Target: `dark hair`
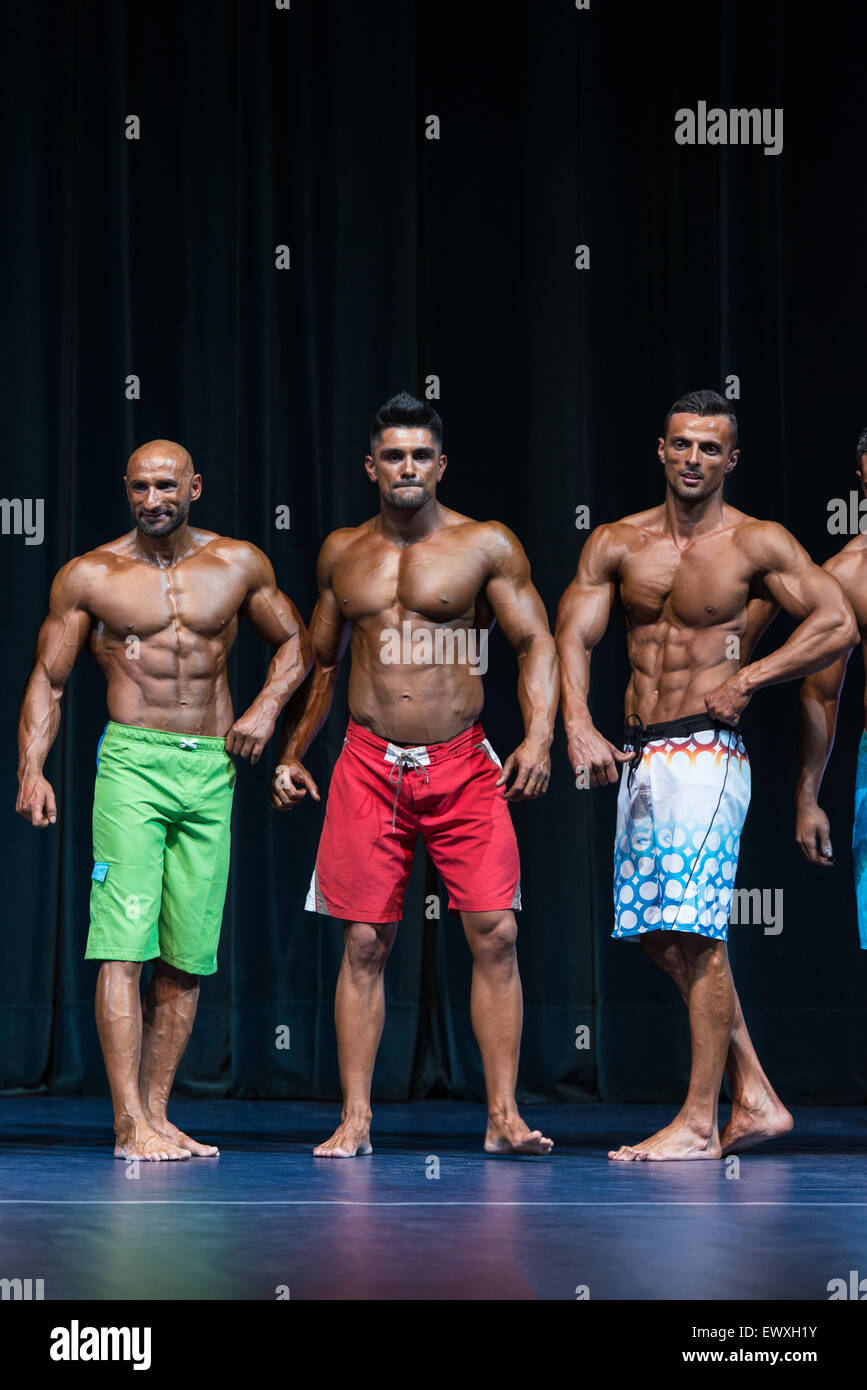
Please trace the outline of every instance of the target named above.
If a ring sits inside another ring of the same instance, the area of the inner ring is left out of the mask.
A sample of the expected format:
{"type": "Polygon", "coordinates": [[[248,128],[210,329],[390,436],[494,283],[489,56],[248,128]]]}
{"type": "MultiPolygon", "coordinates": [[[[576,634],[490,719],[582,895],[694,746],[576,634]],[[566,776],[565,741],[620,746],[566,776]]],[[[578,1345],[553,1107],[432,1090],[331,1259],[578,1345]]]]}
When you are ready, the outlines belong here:
{"type": "Polygon", "coordinates": [[[404,390],[394,396],[381,406],[372,419],[370,429],[370,451],[372,456],[385,430],[392,427],[403,427],[429,430],[440,453],[442,449],[443,428],[439,414],[429,402],[422,402],[404,390]]]}
{"type": "Polygon", "coordinates": [[[716,392],[711,390],[699,390],[688,393],[676,400],[669,410],[664,420],[663,437],[667,434],[668,425],[672,417],[678,413],[687,413],[701,417],[718,416],[726,416],[731,423],[734,433],[734,445],[738,442],[738,421],[730,402],[726,400],[716,392]]]}
{"type": "Polygon", "coordinates": [[[860,463],[861,458],[867,453],[867,426],[864,427],[859,437],[856,452],[856,461],[860,463]]]}

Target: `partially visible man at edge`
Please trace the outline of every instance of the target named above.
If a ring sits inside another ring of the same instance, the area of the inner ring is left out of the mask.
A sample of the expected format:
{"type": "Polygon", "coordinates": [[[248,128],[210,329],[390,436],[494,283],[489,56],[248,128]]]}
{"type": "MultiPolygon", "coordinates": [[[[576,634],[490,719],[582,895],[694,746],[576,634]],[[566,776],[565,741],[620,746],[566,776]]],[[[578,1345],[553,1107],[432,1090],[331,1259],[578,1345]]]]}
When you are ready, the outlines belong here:
{"type": "Polygon", "coordinates": [[[640,941],[646,954],[672,978],[689,1009],[692,1061],[688,1094],[674,1122],[641,1143],[621,1145],[608,1156],[619,1161],[717,1158],[787,1132],[793,1122],[760,1065],[747,1030],[728,962],[726,936],[741,833],[750,798],[750,764],[737,725],[755,691],[821,669],[849,647],[856,631],[851,609],[839,586],[780,524],[752,518],[723,501],[723,483],[738,461],[738,426],[731,404],[712,391],[698,391],[682,397],[670,408],[656,449],[665,474],[665,502],[592,531],[582,550],[576,576],[562,598],[557,625],[564,720],[573,772],[587,771],[591,787],[615,783],[622,763],[615,845],[615,937],[640,941]],[[615,598],[624,612],[631,676],[626,692],[624,752],[595,728],[588,705],[591,652],[605,632],[615,598]],[[749,654],[778,606],[799,620],[799,625],[780,649],[748,665],[749,654]],[[721,1136],[718,1124],[719,1093],[724,1070],[732,1088],[733,1110],[721,1136]]]}
{"type": "Polygon", "coordinates": [[[286,702],[312,664],[308,636],[294,604],[277,588],[271,563],[255,546],[189,525],[189,509],[202,493],[202,481],[186,448],[167,440],[155,440],[138,448],[129,459],[124,482],[134,524],[130,532],[66,563],[52,583],[49,614],[39,632],[35,660],[20,712],[18,812],[36,828],[56,823],[56,797],[42,769],[59,727],[61,697],[77,658],[85,644],[106,677],[109,720],[98,750],[94,800],[91,923],[85,957],[101,960],[96,989],[96,1021],[113,1100],[116,1157],[158,1160],[216,1156],[218,1149],[191,1139],[167,1119],[167,1102],[176,1071],[192,1031],[199,994],[198,977],[214,971],[229,865],[230,819],[235,773],[230,753],[257,762],[286,702]],[[275,651],[265,684],[248,710],[235,721],[225,666],[243,616],[275,651]],[[139,984],[142,962],[159,958],[142,1007],[139,984]]]}
{"type": "MultiPolygon", "coordinates": [[[[850,651],[822,670],[811,675],[803,682],[800,694],[796,804],[796,839],[806,859],[812,863],[830,868],[834,863],[828,817],[817,802],[826,765],[833,749],[839,703],[850,651]]],[[[861,949],[867,950],[867,684],[863,692],[864,721],[857,753],[852,845],[858,928],[861,949]]],[[[864,663],[867,671],[867,535],[859,533],[836,554],[827,560],[823,568],[837,580],[850,602],[856,618],[864,663]]],[[[861,432],[856,449],[856,474],[862,493],[867,494],[867,427],[861,432]]]]}
{"type": "Polygon", "coordinates": [[[530,577],[530,567],[518,539],[499,521],[479,522],[442,505],[436,491],[446,467],[440,417],[432,407],[403,392],[384,405],[373,419],[365,472],[378,489],[379,513],[361,525],[337,530],[326,538],[318,562],[319,597],[310,628],[316,662],[311,682],[288,707],[272,789],[272,806],[286,809],[319,790],[301,760],[329,713],[340,658],[351,638],[348,731],[330,782],[326,814],[307,906],[344,922],[344,954],[336,989],[335,1016],[344,1103],[339,1128],[313,1152],[319,1157],[344,1158],[370,1153],[371,1081],[385,1014],[383,971],[396,934],[417,837],[420,833],[448,889],[450,911],[460,916],[473,958],[471,1017],[482,1058],[488,1106],[487,1153],[548,1153],[553,1141],[528,1127],[518,1112],[515,1094],[522,1021],[522,995],[517,963],[515,909],[520,907],[520,864],[509,804],[543,795],[550,775],[549,751],[558,699],[557,663],[545,609],[530,577]],[[480,653],[495,619],[518,656],[518,694],[526,737],[501,767],[478,722],[484,699],[480,653]]]}

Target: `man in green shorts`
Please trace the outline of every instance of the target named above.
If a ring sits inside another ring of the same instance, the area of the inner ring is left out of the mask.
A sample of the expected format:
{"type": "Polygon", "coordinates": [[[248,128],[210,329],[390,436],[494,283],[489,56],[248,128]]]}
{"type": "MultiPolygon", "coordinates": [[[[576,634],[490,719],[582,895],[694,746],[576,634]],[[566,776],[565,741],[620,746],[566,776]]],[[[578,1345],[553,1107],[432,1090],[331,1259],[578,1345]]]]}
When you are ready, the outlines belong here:
{"type": "Polygon", "coordinates": [[[96,1021],[113,1100],[117,1157],[157,1160],[217,1155],[218,1149],[191,1139],[167,1120],[168,1094],[194,1024],[201,975],[214,973],[229,863],[230,819],[235,772],[231,753],[257,762],[284,705],[312,665],[308,634],[295,607],[277,587],[271,563],[257,547],[188,525],[189,509],[203,489],[187,449],[159,439],[137,449],[128,461],[125,484],[134,524],[131,532],[70,561],[55,578],[19,720],[18,812],[37,828],[56,823],[56,798],[42,768],[59,728],[61,695],[75,662],[85,644],[106,676],[109,722],[98,746],[94,804],[90,931],[85,956],[102,961],[96,989],[96,1021]],[[243,616],[275,650],[265,684],[248,710],[235,721],[226,674],[227,658],[243,616]],[[142,961],[158,959],[142,1006],[139,985],[142,961]]]}

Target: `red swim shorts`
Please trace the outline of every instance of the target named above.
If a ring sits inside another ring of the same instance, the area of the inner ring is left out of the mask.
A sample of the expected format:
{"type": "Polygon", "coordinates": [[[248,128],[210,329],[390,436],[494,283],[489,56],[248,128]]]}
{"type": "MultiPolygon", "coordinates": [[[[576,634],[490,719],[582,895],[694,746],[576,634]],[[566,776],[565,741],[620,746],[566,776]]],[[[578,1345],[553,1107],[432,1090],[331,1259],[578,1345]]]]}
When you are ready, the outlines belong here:
{"type": "Polygon", "coordinates": [[[495,787],[502,766],[478,723],[449,741],[407,748],[384,740],[350,719],[344,744],[332,776],[316,862],[305,909],[345,920],[380,924],[400,920],[406,886],[419,833],[448,890],[451,912],[475,912],[520,908],[520,867],[517,843],[503,786],[495,787]]]}

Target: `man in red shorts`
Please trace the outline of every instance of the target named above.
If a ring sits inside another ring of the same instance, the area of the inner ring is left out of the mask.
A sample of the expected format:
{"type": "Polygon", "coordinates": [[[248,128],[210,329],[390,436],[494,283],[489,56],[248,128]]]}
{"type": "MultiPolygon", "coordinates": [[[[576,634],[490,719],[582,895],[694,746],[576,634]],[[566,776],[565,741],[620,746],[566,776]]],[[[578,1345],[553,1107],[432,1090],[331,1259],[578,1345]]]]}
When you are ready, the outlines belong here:
{"type": "Polygon", "coordinates": [[[549,752],[558,698],[558,667],[544,607],[530,579],[529,563],[517,538],[499,522],[480,523],[441,505],[435,493],[446,466],[440,417],[432,407],[402,392],[381,408],[372,422],[366,474],[379,487],[380,514],[357,527],[339,529],[326,538],[318,562],[319,597],[310,628],[316,663],[311,678],[288,708],[270,795],[274,808],[290,808],[319,790],[301,760],[328,715],[340,658],[351,636],[350,722],[332,778],[323,830],[306,907],[344,920],[344,955],[337,984],[335,1012],[343,1101],[342,1121],[332,1137],[313,1151],[318,1156],[343,1158],[370,1153],[371,1079],[385,1014],[383,971],[394,940],[419,833],[448,889],[450,910],[460,917],[474,959],[470,1014],[482,1057],[489,1115],[484,1149],[492,1153],[549,1153],[553,1142],[521,1120],[515,1097],[522,1014],[514,909],[520,907],[519,856],[508,804],[538,797],[546,790],[550,771],[549,752]],[[479,723],[488,630],[496,619],[517,654],[525,739],[501,766],[479,723]]]}

